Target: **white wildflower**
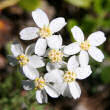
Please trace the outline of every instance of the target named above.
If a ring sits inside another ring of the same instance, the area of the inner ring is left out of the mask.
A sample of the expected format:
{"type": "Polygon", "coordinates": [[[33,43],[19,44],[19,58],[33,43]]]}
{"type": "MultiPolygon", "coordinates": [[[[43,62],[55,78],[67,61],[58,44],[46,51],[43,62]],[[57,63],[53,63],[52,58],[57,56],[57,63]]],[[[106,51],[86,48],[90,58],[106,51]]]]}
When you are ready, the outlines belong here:
{"type": "MultiPolygon", "coordinates": [[[[99,31],[93,33],[89,35],[88,39],[84,41],[84,35],[82,31],[79,27],[75,26],[71,29],[74,39],[77,41],[74,43],[72,43],[64,48],[64,53],[68,55],[72,55],[77,53],[80,52],[80,57],[84,56],[88,56],[88,52],[92,58],[99,62],[102,62],[104,58],[104,56],[100,49],[99,49],[95,46],[98,46],[104,43],[106,39],[106,38],[103,32],[99,31]],[[83,51],[85,52],[82,52],[83,51]]],[[[80,58],[81,59],[83,60],[84,59],[80,58]]]]}
{"type": "Polygon", "coordinates": [[[8,56],[11,64],[14,65],[18,63],[20,64],[20,68],[21,67],[23,72],[26,77],[32,80],[40,75],[39,74],[39,73],[36,68],[39,68],[45,66],[45,64],[42,57],[40,57],[36,55],[32,55],[34,51],[35,44],[32,44],[27,47],[25,51],[26,52],[24,52],[22,47],[19,43],[15,42],[11,45],[11,50],[13,54],[13,56],[8,56]]]}
{"type": "Polygon", "coordinates": [[[85,64],[86,65],[80,66],[79,65],[79,64],[77,60],[76,56],[72,56],[68,61],[67,67],[67,71],[64,72],[64,71],[56,69],[51,71],[45,75],[45,79],[50,82],[53,82],[58,91],[64,96],[66,96],[71,97],[71,96],[75,99],[79,98],[81,94],[81,90],[77,82],[76,83],[76,79],[84,79],[88,77],[91,73],[92,72],[90,67],[87,63],[86,61],[85,64]]]}
{"type": "MultiPolygon", "coordinates": [[[[31,40],[39,37],[40,35],[40,37],[37,41],[35,47],[35,53],[40,56],[43,56],[45,53],[47,45],[49,44],[49,46],[52,45],[48,43],[53,42],[54,42],[54,37],[56,36],[53,36],[53,34],[61,30],[66,24],[65,19],[63,17],[59,17],[55,19],[53,19],[49,24],[49,20],[45,12],[44,12],[40,9],[38,9],[32,12],[32,16],[35,22],[39,28],[34,27],[30,27],[23,29],[20,33],[20,38],[23,40],[31,40]]],[[[55,41],[58,40],[60,39],[55,39],[55,41]]]]}
{"type": "Polygon", "coordinates": [[[63,57],[66,55],[63,53],[63,49],[64,47],[62,45],[62,37],[59,35],[53,35],[56,37],[52,38],[54,37],[50,38],[53,39],[52,41],[48,43],[50,46],[50,47],[51,48],[47,49],[45,57],[48,57],[50,61],[50,62],[47,63],[46,67],[48,71],[53,70],[51,69],[59,68],[63,66],[65,66],[66,62],[63,61],[63,57]],[[60,40],[57,40],[58,39],[60,40]]]}
{"type": "Polygon", "coordinates": [[[42,104],[43,103],[47,103],[48,101],[47,94],[51,97],[56,98],[60,95],[59,94],[56,90],[57,89],[53,88],[51,84],[50,85],[48,81],[47,83],[45,79],[41,77],[38,77],[34,79],[34,81],[29,80],[25,80],[21,83],[23,83],[23,88],[26,90],[30,90],[35,89],[36,91],[36,98],[38,103],[42,104]]]}

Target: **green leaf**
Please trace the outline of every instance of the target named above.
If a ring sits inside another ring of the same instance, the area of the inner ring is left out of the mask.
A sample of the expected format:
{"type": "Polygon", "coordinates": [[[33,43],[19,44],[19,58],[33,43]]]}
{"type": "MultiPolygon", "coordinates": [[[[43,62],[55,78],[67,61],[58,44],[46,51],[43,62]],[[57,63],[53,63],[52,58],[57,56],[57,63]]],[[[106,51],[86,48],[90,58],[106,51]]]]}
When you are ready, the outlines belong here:
{"type": "Polygon", "coordinates": [[[24,9],[28,11],[32,11],[36,9],[40,4],[40,0],[21,0],[19,3],[20,6],[24,9]]]}
{"type": "Polygon", "coordinates": [[[95,30],[96,30],[96,22],[93,16],[89,15],[86,15],[83,19],[81,25],[82,23],[81,27],[83,31],[84,30],[85,35],[89,35],[91,33],[95,30]]]}
{"type": "Polygon", "coordinates": [[[91,4],[91,0],[64,0],[67,2],[76,6],[83,8],[89,8],[91,4]]]}
{"type": "Polygon", "coordinates": [[[108,20],[104,20],[102,23],[102,28],[107,29],[109,29],[110,27],[110,19],[106,19],[108,20]]]}
{"type": "Polygon", "coordinates": [[[101,14],[101,13],[103,9],[101,8],[103,8],[102,5],[103,0],[94,0],[94,9],[96,13],[101,14]]]}
{"type": "Polygon", "coordinates": [[[102,68],[101,76],[101,80],[105,83],[110,83],[110,66],[106,66],[102,68]]]}

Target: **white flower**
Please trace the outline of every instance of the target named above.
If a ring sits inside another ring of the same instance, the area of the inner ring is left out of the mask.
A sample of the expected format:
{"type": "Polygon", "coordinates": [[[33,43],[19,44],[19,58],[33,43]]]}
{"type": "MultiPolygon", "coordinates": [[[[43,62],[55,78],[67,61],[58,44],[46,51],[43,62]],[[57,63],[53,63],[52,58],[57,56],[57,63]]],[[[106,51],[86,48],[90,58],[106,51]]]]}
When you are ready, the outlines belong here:
{"type": "Polygon", "coordinates": [[[30,90],[35,89],[36,91],[36,98],[38,103],[42,104],[43,103],[47,103],[48,101],[47,94],[52,97],[55,98],[56,98],[60,95],[56,90],[56,89],[52,87],[52,85],[47,82],[46,81],[46,80],[41,77],[38,77],[34,79],[34,81],[29,80],[25,80],[21,83],[23,83],[23,88],[26,90],[30,90]]]}
{"type": "MultiPolygon", "coordinates": [[[[72,55],[77,53],[80,52],[80,57],[82,56],[86,56],[84,55],[88,56],[88,52],[92,58],[99,62],[102,62],[104,58],[104,56],[102,52],[101,53],[101,49],[100,51],[96,46],[98,46],[104,43],[106,39],[104,33],[100,31],[95,32],[90,35],[89,35],[88,39],[84,41],[84,35],[82,31],[79,27],[75,26],[71,29],[74,39],[77,41],[74,43],[72,43],[64,48],[64,53],[68,55],[72,55]],[[82,52],[83,51],[85,52],[82,52]]],[[[84,59],[80,58],[81,59],[83,60],[84,59]]]]}
{"type": "Polygon", "coordinates": [[[19,43],[15,42],[11,45],[11,50],[13,54],[13,56],[8,56],[10,61],[10,64],[14,66],[15,65],[18,63],[20,64],[20,68],[21,67],[23,72],[26,77],[32,80],[39,76],[39,72],[35,69],[38,68],[45,66],[45,64],[42,58],[36,55],[32,55],[34,51],[35,44],[32,44],[27,47],[25,51],[26,52],[24,52],[22,47],[19,43]]]}
{"type": "Polygon", "coordinates": [[[48,49],[47,50],[45,56],[46,57],[48,57],[50,61],[50,62],[47,63],[46,67],[48,71],[53,70],[51,69],[59,68],[63,66],[65,66],[66,62],[63,61],[63,57],[66,55],[63,53],[63,49],[64,47],[62,45],[62,37],[59,35],[54,35],[55,37],[54,38],[52,37],[50,38],[54,40],[50,40],[52,41],[47,44],[51,47],[48,49]],[[57,40],[58,39],[60,40],[57,40]]]}
{"type": "Polygon", "coordinates": [[[34,27],[30,27],[23,29],[20,33],[20,38],[23,40],[31,40],[39,37],[40,35],[40,37],[36,43],[35,49],[35,53],[40,56],[43,56],[45,53],[47,45],[48,45],[48,43],[50,47],[51,44],[49,44],[52,40],[53,43],[55,43],[54,40],[54,38],[56,42],[56,40],[60,40],[59,39],[55,39],[55,37],[53,34],[61,30],[66,24],[65,19],[62,17],[61,17],[54,19],[49,23],[49,20],[45,12],[44,12],[40,9],[38,9],[32,12],[32,16],[35,22],[39,28],[34,27]]]}
{"type": "Polygon", "coordinates": [[[79,64],[77,60],[76,56],[72,56],[68,61],[67,68],[68,70],[64,72],[64,71],[56,69],[51,71],[45,75],[45,79],[50,82],[53,82],[56,89],[64,96],[66,96],[71,97],[71,96],[75,99],[79,98],[81,94],[81,91],[79,86],[77,82],[76,83],[76,79],[81,79],[79,80],[87,78],[92,72],[90,67],[87,63],[87,61],[84,62],[86,63],[82,66],[79,66],[79,64]]]}

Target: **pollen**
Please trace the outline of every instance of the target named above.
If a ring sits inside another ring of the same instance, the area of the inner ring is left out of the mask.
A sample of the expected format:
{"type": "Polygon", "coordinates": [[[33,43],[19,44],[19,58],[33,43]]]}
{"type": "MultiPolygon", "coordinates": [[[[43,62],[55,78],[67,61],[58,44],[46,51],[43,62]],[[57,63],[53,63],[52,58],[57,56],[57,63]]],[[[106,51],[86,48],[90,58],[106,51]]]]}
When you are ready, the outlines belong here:
{"type": "Polygon", "coordinates": [[[36,78],[34,82],[35,82],[35,88],[36,90],[41,89],[39,90],[43,89],[46,84],[44,79],[41,77],[40,78],[36,78]]]}
{"type": "Polygon", "coordinates": [[[19,62],[21,66],[22,66],[26,65],[29,61],[28,57],[23,54],[20,55],[16,58],[19,62]]]}
{"type": "Polygon", "coordinates": [[[62,52],[58,50],[52,49],[51,51],[50,49],[48,56],[52,63],[54,63],[61,62],[63,57],[63,53],[62,52]]]}
{"type": "Polygon", "coordinates": [[[80,46],[82,50],[83,50],[87,51],[90,47],[90,43],[86,40],[87,41],[82,42],[80,46]]]}
{"type": "Polygon", "coordinates": [[[75,73],[71,71],[66,71],[64,75],[64,81],[67,82],[71,82],[75,81],[76,77],[76,73],[75,73]]]}
{"type": "Polygon", "coordinates": [[[39,34],[42,38],[46,38],[52,35],[52,33],[49,27],[44,26],[44,27],[39,30],[39,34]]]}

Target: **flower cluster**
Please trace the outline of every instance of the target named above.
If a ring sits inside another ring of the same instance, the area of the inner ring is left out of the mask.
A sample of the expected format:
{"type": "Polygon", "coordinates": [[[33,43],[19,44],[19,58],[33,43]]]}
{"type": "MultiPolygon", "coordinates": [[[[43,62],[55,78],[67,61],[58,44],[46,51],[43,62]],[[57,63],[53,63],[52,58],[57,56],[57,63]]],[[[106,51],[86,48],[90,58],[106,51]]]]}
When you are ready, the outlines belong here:
{"type": "Polygon", "coordinates": [[[80,80],[84,79],[91,75],[92,71],[90,66],[89,63],[89,55],[95,60],[99,62],[103,62],[104,56],[100,49],[96,48],[105,42],[106,38],[103,32],[100,31],[92,33],[87,39],[88,40],[84,40],[84,35],[82,31],[78,26],[74,26],[71,30],[72,33],[75,40],[75,42],[68,45],[63,45],[63,41],[61,36],[60,34],[56,34],[56,32],[60,31],[67,23],[63,17],[60,17],[56,18],[50,22],[46,14],[40,9],[38,9],[32,12],[32,16],[34,20],[38,27],[28,27],[23,29],[20,33],[20,38],[23,40],[31,40],[37,38],[37,39],[36,43],[34,43],[28,46],[27,47],[24,52],[22,45],[17,42],[14,42],[11,46],[11,50],[13,54],[13,56],[8,56],[10,61],[10,64],[13,66],[19,64],[20,66],[21,71],[28,79],[29,80],[24,80],[22,81],[23,87],[25,90],[30,90],[35,89],[36,93],[36,98],[38,103],[47,103],[48,99],[47,94],[52,97],[56,98],[61,95],[63,96],[72,97],[75,99],[79,98],[81,94],[81,90],[79,84],[77,83],[77,79],[80,80]],[[39,68],[47,70],[44,72],[46,73],[42,73],[39,68]]]}

